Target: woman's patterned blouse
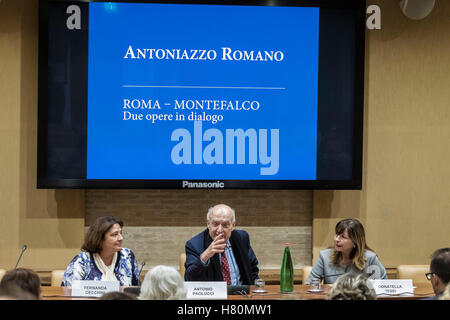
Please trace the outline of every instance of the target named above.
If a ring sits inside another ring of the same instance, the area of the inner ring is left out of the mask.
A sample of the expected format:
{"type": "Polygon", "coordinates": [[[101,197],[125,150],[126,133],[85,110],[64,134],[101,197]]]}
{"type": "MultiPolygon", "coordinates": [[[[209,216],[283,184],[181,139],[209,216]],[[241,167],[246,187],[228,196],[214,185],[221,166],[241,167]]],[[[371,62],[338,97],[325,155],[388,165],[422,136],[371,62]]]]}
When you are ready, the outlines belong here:
{"type": "MultiPolygon", "coordinates": [[[[65,271],[62,281],[62,286],[72,286],[72,280],[101,280],[102,274],[96,265],[93,256],[90,252],[83,251],[76,256],[70,263],[65,271]]],[[[118,253],[116,264],[114,269],[114,273],[121,286],[140,286],[138,264],[134,254],[129,248],[123,248],[118,253]]]]}

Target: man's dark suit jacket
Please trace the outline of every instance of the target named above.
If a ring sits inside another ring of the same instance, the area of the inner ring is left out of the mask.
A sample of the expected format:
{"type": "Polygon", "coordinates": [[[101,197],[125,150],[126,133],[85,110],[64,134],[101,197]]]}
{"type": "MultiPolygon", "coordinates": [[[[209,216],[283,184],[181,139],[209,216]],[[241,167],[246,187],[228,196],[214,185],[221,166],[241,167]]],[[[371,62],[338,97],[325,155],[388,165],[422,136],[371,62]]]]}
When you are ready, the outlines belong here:
{"type": "MultiPolygon", "coordinates": [[[[207,265],[203,264],[200,258],[201,254],[207,249],[212,242],[208,229],[207,229],[186,242],[185,251],[186,251],[185,276],[185,281],[223,281],[223,278],[218,253],[212,257],[207,265]]],[[[254,280],[258,278],[258,261],[251,247],[248,232],[241,230],[234,230],[231,234],[230,239],[231,247],[239,269],[242,284],[246,285],[250,285],[254,284],[254,280]]]]}

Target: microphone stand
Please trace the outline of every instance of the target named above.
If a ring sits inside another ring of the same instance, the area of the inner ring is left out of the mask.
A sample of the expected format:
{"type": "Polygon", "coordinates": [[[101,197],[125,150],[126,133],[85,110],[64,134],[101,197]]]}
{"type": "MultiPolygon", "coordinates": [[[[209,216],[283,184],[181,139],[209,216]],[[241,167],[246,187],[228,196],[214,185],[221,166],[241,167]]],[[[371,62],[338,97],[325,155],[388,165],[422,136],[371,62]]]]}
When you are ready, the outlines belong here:
{"type": "Polygon", "coordinates": [[[22,248],[22,250],[18,260],[16,264],[14,269],[17,269],[17,267],[21,259],[24,252],[27,248],[27,245],[24,245],[22,248]]]}

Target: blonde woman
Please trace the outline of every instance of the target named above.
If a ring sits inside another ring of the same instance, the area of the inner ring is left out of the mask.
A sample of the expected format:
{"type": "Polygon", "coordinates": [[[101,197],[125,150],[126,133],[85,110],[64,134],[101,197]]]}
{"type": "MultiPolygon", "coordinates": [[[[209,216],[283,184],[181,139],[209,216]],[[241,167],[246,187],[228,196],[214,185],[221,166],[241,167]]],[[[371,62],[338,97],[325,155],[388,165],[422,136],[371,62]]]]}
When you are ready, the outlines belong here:
{"type": "Polygon", "coordinates": [[[178,271],[172,267],[160,265],[151,269],[146,275],[141,286],[139,298],[141,300],[179,300],[186,299],[186,291],[183,279],[178,271]]]}
{"type": "Polygon", "coordinates": [[[361,223],[356,219],[349,219],[339,220],[335,228],[334,246],[324,250],[320,251],[320,255],[305,283],[309,284],[313,278],[323,280],[325,284],[331,284],[335,282],[338,277],[346,273],[363,273],[372,279],[387,279],[385,267],[380,263],[375,252],[367,246],[364,229],[361,223]]]}

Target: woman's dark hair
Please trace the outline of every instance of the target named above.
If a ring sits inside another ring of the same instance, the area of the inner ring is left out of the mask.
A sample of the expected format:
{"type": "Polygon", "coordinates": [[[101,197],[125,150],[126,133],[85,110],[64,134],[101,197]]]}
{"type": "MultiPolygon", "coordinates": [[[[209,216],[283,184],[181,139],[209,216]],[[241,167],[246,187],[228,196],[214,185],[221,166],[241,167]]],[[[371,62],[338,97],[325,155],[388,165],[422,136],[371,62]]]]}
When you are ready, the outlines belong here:
{"type": "Polygon", "coordinates": [[[112,216],[103,216],[98,218],[97,218],[95,222],[90,226],[88,231],[86,234],[84,243],[81,249],[88,252],[93,253],[99,253],[102,251],[102,247],[105,235],[112,226],[118,223],[122,229],[124,223],[119,219],[112,216]]]}
{"type": "Polygon", "coordinates": [[[30,269],[22,268],[17,268],[6,272],[1,281],[0,286],[2,288],[10,288],[16,286],[26,292],[32,295],[36,299],[40,299],[41,289],[41,282],[38,274],[34,271],[30,269]]]}

